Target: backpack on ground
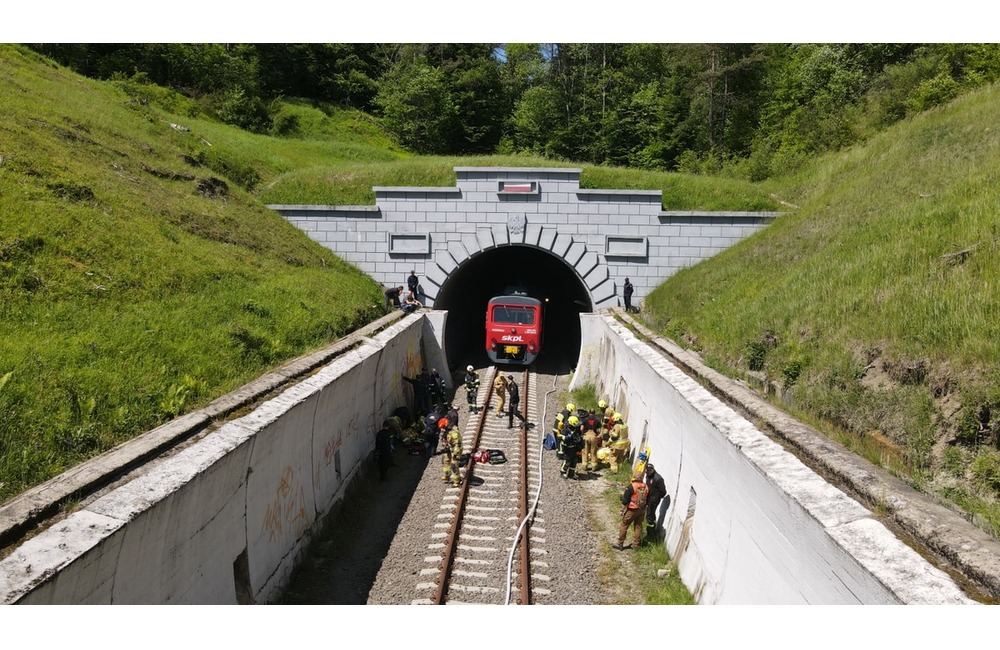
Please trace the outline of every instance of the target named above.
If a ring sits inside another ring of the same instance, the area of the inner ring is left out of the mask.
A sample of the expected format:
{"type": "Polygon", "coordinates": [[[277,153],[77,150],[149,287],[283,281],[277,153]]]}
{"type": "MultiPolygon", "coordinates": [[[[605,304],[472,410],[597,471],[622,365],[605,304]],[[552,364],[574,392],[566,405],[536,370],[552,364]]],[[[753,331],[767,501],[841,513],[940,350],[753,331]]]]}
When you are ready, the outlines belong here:
{"type": "Polygon", "coordinates": [[[552,433],[548,433],[545,437],[543,443],[543,448],[547,450],[551,450],[556,449],[557,445],[557,441],[552,433]]]}

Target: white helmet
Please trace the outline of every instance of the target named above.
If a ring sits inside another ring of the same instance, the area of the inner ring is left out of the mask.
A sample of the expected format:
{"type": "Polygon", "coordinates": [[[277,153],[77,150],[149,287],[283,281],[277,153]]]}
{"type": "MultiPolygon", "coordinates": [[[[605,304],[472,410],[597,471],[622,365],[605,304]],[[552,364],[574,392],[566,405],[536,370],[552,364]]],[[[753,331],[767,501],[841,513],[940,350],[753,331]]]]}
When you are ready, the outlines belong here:
{"type": "Polygon", "coordinates": [[[472,365],[468,365],[467,368],[467,372],[472,372],[474,371],[474,367],[472,365]]]}

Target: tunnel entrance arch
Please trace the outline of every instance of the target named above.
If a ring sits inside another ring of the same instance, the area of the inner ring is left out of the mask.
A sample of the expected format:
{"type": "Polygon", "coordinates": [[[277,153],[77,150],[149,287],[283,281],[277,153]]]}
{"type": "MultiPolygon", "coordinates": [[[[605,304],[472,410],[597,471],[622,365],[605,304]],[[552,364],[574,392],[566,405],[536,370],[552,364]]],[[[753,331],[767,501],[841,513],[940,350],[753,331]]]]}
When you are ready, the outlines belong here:
{"type": "Polygon", "coordinates": [[[480,368],[490,364],[484,348],[486,306],[490,298],[507,293],[514,287],[524,288],[528,293],[542,300],[545,306],[543,351],[536,364],[540,368],[572,368],[578,357],[581,342],[579,313],[593,311],[594,305],[587,286],[574,267],[563,258],[547,250],[521,244],[512,244],[491,248],[470,256],[452,269],[436,292],[434,308],[448,311],[445,334],[449,367],[455,368],[470,364],[480,368]]]}

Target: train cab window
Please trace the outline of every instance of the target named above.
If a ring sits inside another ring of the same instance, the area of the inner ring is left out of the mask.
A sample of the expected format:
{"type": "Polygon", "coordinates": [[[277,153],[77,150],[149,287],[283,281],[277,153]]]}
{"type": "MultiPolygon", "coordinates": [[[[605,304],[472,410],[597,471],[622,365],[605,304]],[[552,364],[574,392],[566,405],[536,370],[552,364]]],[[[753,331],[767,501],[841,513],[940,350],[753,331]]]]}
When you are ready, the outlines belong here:
{"type": "Polygon", "coordinates": [[[509,324],[530,325],[534,324],[534,312],[528,309],[515,308],[499,306],[494,308],[493,315],[493,322],[500,324],[509,324]]]}

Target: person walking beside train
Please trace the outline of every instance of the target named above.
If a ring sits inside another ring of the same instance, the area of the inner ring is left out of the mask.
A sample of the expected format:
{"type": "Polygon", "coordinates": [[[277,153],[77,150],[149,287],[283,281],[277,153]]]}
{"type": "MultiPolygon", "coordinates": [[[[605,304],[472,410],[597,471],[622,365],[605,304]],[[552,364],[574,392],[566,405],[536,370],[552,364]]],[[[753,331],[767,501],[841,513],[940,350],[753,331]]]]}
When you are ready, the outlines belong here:
{"type": "Polygon", "coordinates": [[[513,421],[515,416],[520,420],[522,424],[526,424],[524,416],[519,412],[519,402],[520,400],[518,387],[512,375],[507,375],[507,387],[509,396],[508,429],[513,428],[513,421]]]}
{"type": "Polygon", "coordinates": [[[648,487],[643,480],[643,473],[635,472],[632,476],[631,482],[624,491],[621,497],[622,508],[621,513],[621,521],[617,543],[612,546],[618,550],[623,550],[628,527],[633,526],[633,548],[638,548],[641,543],[642,529],[645,518],[646,508],[648,497],[648,487]]]}
{"type": "Polygon", "coordinates": [[[473,414],[478,413],[477,398],[480,385],[480,380],[479,376],[472,365],[468,365],[466,370],[465,385],[469,410],[473,414]]]}
{"type": "Polygon", "coordinates": [[[503,417],[504,413],[504,407],[506,403],[507,389],[507,381],[505,376],[499,372],[497,368],[497,373],[493,384],[494,392],[498,400],[496,414],[498,418],[503,417]]]}

